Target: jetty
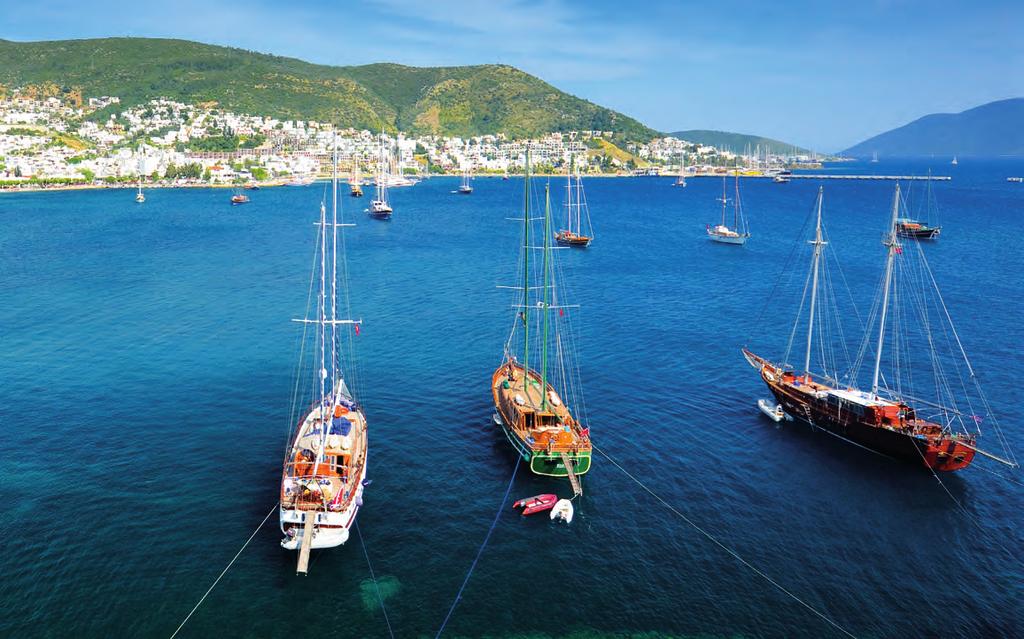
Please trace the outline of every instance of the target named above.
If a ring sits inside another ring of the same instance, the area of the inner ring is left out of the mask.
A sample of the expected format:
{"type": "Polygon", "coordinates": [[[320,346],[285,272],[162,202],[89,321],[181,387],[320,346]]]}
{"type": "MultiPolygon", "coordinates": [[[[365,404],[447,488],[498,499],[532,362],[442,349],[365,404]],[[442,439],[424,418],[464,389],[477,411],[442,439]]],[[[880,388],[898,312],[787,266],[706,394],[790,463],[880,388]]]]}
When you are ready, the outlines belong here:
{"type": "Polygon", "coordinates": [[[889,175],[853,175],[845,174],[841,175],[831,174],[792,174],[784,176],[790,179],[812,179],[819,180],[823,179],[838,180],[886,180],[909,181],[950,181],[952,176],[941,176],[919,175],[911,176],[889,175]]]}

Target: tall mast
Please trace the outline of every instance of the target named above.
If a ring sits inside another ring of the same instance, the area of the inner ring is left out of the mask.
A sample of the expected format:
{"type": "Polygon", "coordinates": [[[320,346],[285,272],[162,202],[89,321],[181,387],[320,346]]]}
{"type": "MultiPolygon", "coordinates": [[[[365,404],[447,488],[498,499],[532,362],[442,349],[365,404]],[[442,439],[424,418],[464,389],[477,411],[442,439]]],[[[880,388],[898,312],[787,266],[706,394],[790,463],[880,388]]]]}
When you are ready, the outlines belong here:
{"type": "Polygon", "coordinates": [[[542,361],[541,372],[541,391],[542,395],[541,410],[546,410],[547,406],[546,372],[547,368],[549,319],[549,290],[550,246],[550,185],[545,185],[544,241],[543,246],[543,325],[541,357],[542,361]]]}
{"type": "Polygon", "coordinates": [[[822,241],[821,222],[823,195],[823,187],[819,187],[817,206],[815,239],[809,243],[814,246],[812,264],[812,283],[810,308],[804,369],[805,374],[810,375],[810,365],[817,290],[819,271],[819,258],[824,246],[827,242],[822,241]]]}
{"type": "Polygon", "coordinates": [[[331,293],[331,328],[332,400],[333,402],[334,389],[337,384],[337,340],[336,333],[337,315],[336,311],[337,293],[337,256],[338,196],[337,192],[338,186],[337,162],[338,158],[337,136],[335,131],[333,135],[332,178],[332,270],[331,293]]]}
{"type": "Polygon", "coordinates": [[[737,167],[735,174],[735,189],[734,212],[734,229],[738,234],[740,231],[738,219],[739,219],[740,196],[739,191],[739,183],[738,178],[739,172],[737,167]]]}
{"type": "Polygon", "coordinates": [[[725,218],[726,214],[726,206],[727,202],[726,193],[726,179],[727,178],[723,177],[723,193],[721,201],[722,201],[722,218],[721,225],[725,226],[726,222],[725,218]]]}
{"type": "Polygon", "coordinates": [[[567,173],[567,183],[566,187],[567,199],[566,209],[567,221],[567,229],[570,233],[574,232],[573,229],[574,214],[573,216],[572,169],[573,158],[570,154],[570,164],[567,173]]]}
{"type": "Polygon", "coordinates": [[[530,239],[529,235],[530,227],[530,150],[528,145],[526,149],[524,180],[524,254],[523,261],[524,265],[523,280],[523,308],[521,312],[524,325],[524,389],[528,390],[529,352],[529,294],[530,286],[529,269],[530,239]]]}
{"type": "Polygon", "coordinates": [[[884,343],[887,311],[891,285],[894,260],[895,254],[902,249],[897,241],[896,230],[896,221],[898,216],[900,196],[900,187],[898,181],[894,195],[890,227],[884,243],[888,249],[884,282],[884,289],[880,320],[880,324],[872,386],[872,394],[877,396],[879,380],[881,360],[884,343]]]}
{"type": "Polygon", "coordinates": [[[321,216],[320,220],[321,234],[320,288],[319,313],[318,321],[320,328],[320,358],[318,374],[320,381],[320,392],[321,410],[323,406],[323,401],[326,397],[325,382],[327,376],[325,363],[326,359],[326,326],[327,322],[326,313],[326,212],[325,204],[321,201],[321,216]]]}

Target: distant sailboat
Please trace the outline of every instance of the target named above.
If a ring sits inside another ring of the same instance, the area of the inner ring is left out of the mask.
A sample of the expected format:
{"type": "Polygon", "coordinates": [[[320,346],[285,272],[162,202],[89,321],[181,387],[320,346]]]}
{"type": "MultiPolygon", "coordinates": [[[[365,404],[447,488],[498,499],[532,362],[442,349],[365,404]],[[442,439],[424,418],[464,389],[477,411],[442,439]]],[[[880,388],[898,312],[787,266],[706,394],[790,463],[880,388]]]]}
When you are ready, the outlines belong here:
{"type": "Polygon", "coordinates": [[[941,234],[942,226],[932,226],[934,197],[932,193],[932,188],[931,171],[927,183],[925,201],[925,220],[913,219],[906,215],[896,220],[896,231],[898,235],[914,239],[935,239],[941,234]]]}
{"type": "Polygon", "coordinates": [[[371,205],[368,211],[371,217],[378,219],[390,219],[392,215],[393,210],[388,200],[388,191],[390,160],[390,154],[385,146],[383,133],[381,133],[380,140],[380,153],[378,163],[378,174],[376,180],[376,191],[375,198],[371,201],[371,205]]]}
{"type": "Polygon", "coordinates": [[[583,187],[582,180],[578,170],[574,170],[574,162],[570,159],[570,166],[567,175],[565,207],[566,215],[566,227],[555,234],[556,241],[562,245],[580,248],[585,248],[592,243],[594,236],[589,214],[589,209],[583,187]],[[587,228],[585,234],[582,222],[585,218],[587,222],[587,228]]]}
{"type": "Polygon", "coordinates": [[[685,153],[681,153],[680,158],[680,167],[679,174],[676,180],[673,184],[673,186],[685,188],[686,187],[685,168],[685,153]]]}
{"type": "Polygon", "coordinates": [[[250,202],[250,198],[242,193],[236,189],[230,200],[232,205],[238,205],[248,203],[250,202]]]}
{"type": "Polygon", "coordinates": [[[465,169],[462,174],[460,186],[458,188],[457,193],[461,195],[467,195],[472,194],[473,188],[470,184],[470,180],[471,178],[469,169],[465,169]]]}
{"type": "Polygon", "coordinates": [[[954,156],[951,162],[952,165],[958,165],[958,161],[956,156],[954,156]]]}
{"type": "Polygon", "coordinates": [[[311,384],[304,396],[313,398],[312,405],[298,423],[284,459],[281,483],[279,515],[283,549],[299,551],[298,572],[307,573],[310,550],[335,547],[345,543],[363,501],[366,482],[368,444],[366,416],[345,382],[342,355],[351,351],[341,347],[344,338],[338,328],[351,326],[358,335],[359,320],[339,319],[337,315],[338,287],[338,227],[349,226],[338,222],[337,175],[337,151],[335,143],[332,189],[332,217],[328,219],[325,205],[321,202],[317,251],[319,259],[314,273],[319,289],[311,309],[316,317],[305,317],[296,321],[314,327],[314,343],[311,375],[305,377],[311,384]]]}
{"type": "Polygon", "coordinates": [[[877,152],[873,152],[873,153],[871,161],[872,163],[876,163],[879,161],[877,152]]]}
{"type": "Polygon", "coordinates": [[[134,200],[138,203],[145,203],[145,196],[143,193],[142,185],[143,163],[143,159],[140,154],[138,170],[138,186],[137,193],[134,200]]]}
{"type": "Polygon", "coordinates": [[[350,193],[350,197],[363,197],[362,182],[358,162],[356,162],[349,181],[350,193]]]}
{"type": "Polygon", "coordinates": [[[734,219],[731,228],[727,223],[727,203],[726,190],[727,178],[723,177],[723,189],[721,201],[722,205],[722,213],[721,222],[715,226],[707,225],[706,231],[710,240],[722,243],[738,245],[743,245],[750,236],[742,211],[739,187],[739,173],[737,168],[735,177],[734,219]]]}

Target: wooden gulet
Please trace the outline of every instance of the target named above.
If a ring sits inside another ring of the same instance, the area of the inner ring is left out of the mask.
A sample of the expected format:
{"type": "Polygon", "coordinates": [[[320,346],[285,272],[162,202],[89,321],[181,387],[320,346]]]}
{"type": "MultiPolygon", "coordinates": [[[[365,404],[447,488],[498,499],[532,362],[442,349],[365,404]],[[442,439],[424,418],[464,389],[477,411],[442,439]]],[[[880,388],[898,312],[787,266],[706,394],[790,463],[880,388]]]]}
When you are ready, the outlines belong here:
{"type": "MultiPolygon", "coordinates": [[[[816,223],[811,266],[809,314],[803,370],[799,372],[743,349],[744,358],[755,368],[785,413],[817,430],[821,430],[868,450],[938,471],[957,471],[970,465],[977,453],[1001,463],[1016,467],[1012,453],[1004,457],[977,448],[981,418],[965,414],[954,406],[907,398],[887,389],[883,395],[881,368],[894,276],[896,257],[903,254],[903,248],[899,242],[897,221],[900,208],[900,190],[897,184],[888,230],[883,241],[887,254],[880,300],[878,331],[870,392],[861,391],[852,385],[841,387],[827,375],[811,375],[811,358],[815,335],[815,322],[822,254],[827,243],[822,237],[822,213],[823,190],[819,189],[816,205],[816,223]],[[975,432],[955,432],[950,423],[975,421],[975,432]],[[922,415],[922,408],[932,411],[939,418],[922,415]]],[[[950,328],[959,348],[960,340],[951,324],[950,328]]],[[[960,346],[960,353],[970,370],[970,365],[960,346]]],[[[977,385],[977,379],[971,369],[970,377],[977,385]]],[[[943,304],[943,313],[948,321],[948,315],[943,304]]]]}
{"type": "Polygon", "coordinates": [[[577,169],[574,177],[574,158],[570,156],[570,164],[567,174],[565,207],[566,213],[566,227],[555,234],[555,239],[560,245],[578,248],[586,248],[592,243],[594,236],[592,225],[590,221],[589,210],[583,190],[582,179],[577,169]],[[584,233],[582,221],[584,212],[586,213],[588,231],[584,233]]]}
{"type": "Polygon", "coordinates": [[[337,146],[335,142],[332,188],[332,217],[328,220],[325,204],[321,203],[318,226],[319,282],[315,318],[304,317],[293,321],[314,327],[317,352],[314,363],[314,402],[299,421],[285,456],[280,491],[280,526],[283,534],[282,547],[300,551],[298,572],[306,573],[310,549],[334,547],[345,543],[362,502],[366,474],[368,445],[366,417],[344,380],[338,349],[339,327],[360,324],[361,320],[339,319],[337,315],[338,248],[338,229],[352,224],[338,223],[337,190],[337,146]],[[329,269],[327,254],[331,255],[329,269]]]}
{"type": "MultiPolygon", "coordinates": [[[[531,472],[540,475],[556,477],[570,477],[577,493],[578,477],[589,471],[591,465],[592,447],[589,430],[574,417],[563,396],[559,394],[549,375],[552,322],[551,311],[557,311],[561,317],[567,307],[553,302],[552,271],[551,219],[549,186],[545,188],[545,212],[543,220],[543,246],[531,246],[531,230],[529,154],[527,150],[524,199],[523,283],[521,288],[521,303],[515,306],[518,311],[503,362],[492,374],[492,393],[496,411],[494,419],[516,451],[529,465],[531,472]],[[532,325],[535,314],[539,314],[540,325],[539,346],[540,367],[537,371],[530,366],[532,325]],[[530,253],[535,250],[542,250],[541,287],[531,287],[530,253]],[[512,352],[513,339],[520,322],[522,326],[523,351],[521,363],[512,352]],[[531,304],[531,290],[541,290],[540,299],[531,304]]],[[[562,348],[557,348],[556,357],[562,358],[562,348]]]]}

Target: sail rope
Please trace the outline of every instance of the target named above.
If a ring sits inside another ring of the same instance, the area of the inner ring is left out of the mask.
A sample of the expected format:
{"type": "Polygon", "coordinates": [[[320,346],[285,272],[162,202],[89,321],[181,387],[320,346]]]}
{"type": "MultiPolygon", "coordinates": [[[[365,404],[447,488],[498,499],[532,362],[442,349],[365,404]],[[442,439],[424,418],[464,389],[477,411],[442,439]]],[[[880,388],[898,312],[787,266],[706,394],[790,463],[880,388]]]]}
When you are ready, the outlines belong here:
{"type": "Polygon", "coordinates": [[[373,569],[363,537],[362,537],[357,520],[354,524],[360,543],[375,589],[376,593],[387,627],[389,636],[394,639],[394,634],[380,590],[380,588],[373,569]]]}
{"type": "Polygon", "coordinates": [[[277,502],[270,510],[246,541],[215,580],[172,634],[169,639],[174,639],[218,584],[256,535],[277,508],[280,502],[277,502]]]}
{"type": "Polygon", "coordinates": [[[688,517],[661,497],[640,480],[625,469],[601,449],[594,445],[593,449],[598,452],[629,478],[668,509],[701,534],[749,569],[783,593],[848,637],[856,637],[854,635],[828,616],[783,586],[770,576],[749,562],[735,551],[688,517]]]}
{"type": "Polygon", "coordinates": [[[435,636],[435,639],[440,638],[455,609],[462,597],[463,592],[471,577],[477,565],[480,558],[492,535],[507,501],[516,477],[518,469],[520,465],[520,458],[517,452],[516,460],[510,480],[493,521],[464,579],[454,600],[451,605],[445,618],[435,636]]]}

